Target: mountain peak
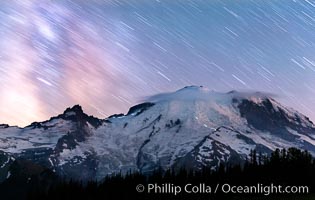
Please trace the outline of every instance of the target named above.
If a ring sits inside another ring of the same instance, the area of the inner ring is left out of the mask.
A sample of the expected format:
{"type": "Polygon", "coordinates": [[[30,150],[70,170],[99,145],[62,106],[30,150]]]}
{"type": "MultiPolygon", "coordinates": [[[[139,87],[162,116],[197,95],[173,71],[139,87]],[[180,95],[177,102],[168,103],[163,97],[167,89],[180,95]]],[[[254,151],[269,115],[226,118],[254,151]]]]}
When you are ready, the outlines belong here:
{"type": "Polygon", "coordinates": [[[187,86],[174,92],[168,93],[163,93],[149,97],[148,101],[151,102],[157,102],[174,101],[172,100],[179,101],[193,101],[198,100],[210,102],[231,102],[232,99],[245,99],[257,102],[257,103],[262,101],[273,96],[271,94],[260,92],[242,92],[234,90],[225,93],[223,92],[219,92],[212,90],[208,89],[207,87],[199,86],[187,86]]]}
{"type": "Polygon", "coordinates": [[[200,86],[192,85],[190,86],[186,86],[180,90],[187,89],[194,89],[198,90],[199,89],[204,88],[204,86],[200,86]]]}
{"type": "Polygon", "coordinates": [[[80,115],[84,114],[82,107],[79,105],[75,105],[72,107],[67,108],[64,112],[64,115],[69,116],[76,115],[80,115]]]}
{"type": "Polygon", "coordinates": [[[200,91],[198,92],[205,91],[210,91],[209,89],[203,86],[199,86],[191,85],[192,86],[187,86],[183,88],[176,91],[175,93],[186,91],[200,91]]]}
{"type": "Polygon", "coordinates": [[[187,86],[174,92],[167,93],[163,93],[159,94],[149,97],[147,101],[152,102],[173,101],[171,100],[187,101],[191,101],[199,99],[207,100],[211,96],[215,94],[217,92],[212,91],[205,87],[201,86],[187,86]]]}

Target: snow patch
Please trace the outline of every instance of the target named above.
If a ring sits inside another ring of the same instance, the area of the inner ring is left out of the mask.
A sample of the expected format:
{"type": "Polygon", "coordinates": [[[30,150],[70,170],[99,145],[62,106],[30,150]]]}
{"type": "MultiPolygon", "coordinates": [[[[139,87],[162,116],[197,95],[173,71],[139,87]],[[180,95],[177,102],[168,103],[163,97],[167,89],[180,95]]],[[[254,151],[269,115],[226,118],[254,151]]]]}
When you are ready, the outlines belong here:
{"type": "Polygon", "coordinates": [[[0,167],[0,168],[4,168],[9,162],[10,160],[9,156],[8,158],[0,167]]]}
{"type": "Polygon", "coordinates": [[[11,174],[11,173],[12,172],[8,171],[6,179],[10,178],[11,174]]]}

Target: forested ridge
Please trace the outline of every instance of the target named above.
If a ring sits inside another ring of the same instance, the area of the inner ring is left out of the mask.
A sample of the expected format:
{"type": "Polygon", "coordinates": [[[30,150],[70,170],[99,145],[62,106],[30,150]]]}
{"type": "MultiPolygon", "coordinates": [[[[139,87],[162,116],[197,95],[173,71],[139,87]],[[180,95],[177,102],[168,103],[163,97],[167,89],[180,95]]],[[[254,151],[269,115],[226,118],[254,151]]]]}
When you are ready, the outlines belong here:
{"type": "Polygon", "coordinates": [[[92,199],[176,199],[261,199],[314,199],[315,177],[315,160],[310,153],[294,148],[290,148],[281,150],[277,149],[269,156],[261,154],[255,151],[251,151],[249,158],[244,165],[226,165],[222,164],[215,170],[205,167],[202,169],[194,171],[185,169],[175,170],[170,169],[166,171],[158,169],[149,175],[145,175],[138,172],[130,172],[126,174],[117,173],[117,174],[105,177],[103,181],[97,182],[93,180],[89,182],[84,182],[73,180],[68,180],[58,177],[51,171],[47,169],[38,174],[31,175],[23,171],[23,166],[18,163],[14,164],[11,170],[13,175],[0,185],[1,199],[83,199],[87,200],[92,199]],[[183,192],[175,196],[174,194],[156,194],[147,192],[139,193],[135,190],[138,183],[146,186],[153,183],[160,185],[169,183],[175,185],[183,186],[189,183],[195,185],[202,183],[211,186],[226,183],[233,185],[255,185],[259,184],[268,185],[272,184],[277,185],[308,186],[309,190],[309,194],[273,194],[269,195],[259,194],[224,194],[220,191],[215,194],[188,194],[183,192]]]}

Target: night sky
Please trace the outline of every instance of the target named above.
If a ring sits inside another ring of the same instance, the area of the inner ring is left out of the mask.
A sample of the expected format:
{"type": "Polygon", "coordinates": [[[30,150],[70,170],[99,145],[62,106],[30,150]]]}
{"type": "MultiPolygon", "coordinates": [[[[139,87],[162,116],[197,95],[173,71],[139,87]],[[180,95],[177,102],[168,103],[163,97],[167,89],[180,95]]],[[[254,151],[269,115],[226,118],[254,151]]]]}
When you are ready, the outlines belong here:
{"type": "Polygon", "coordinates": [[[115,113],[126,113],[129,107],[144,100],[148,96],[163,92],[171,92],[188,85],[202,85],[212,90],[226,92],[232,90],[263,91],[275,94],[278,101],[305,114],[315,121],[315,0],[232,0],[228,1],[206,0],[94,0],[85,1],[11,0],[1,0],[0,8],[0,123],[23,126],[35,121],[45,120],[64,111],[66,107],[80,104],[86,113],[102,118],[115,113]]]}

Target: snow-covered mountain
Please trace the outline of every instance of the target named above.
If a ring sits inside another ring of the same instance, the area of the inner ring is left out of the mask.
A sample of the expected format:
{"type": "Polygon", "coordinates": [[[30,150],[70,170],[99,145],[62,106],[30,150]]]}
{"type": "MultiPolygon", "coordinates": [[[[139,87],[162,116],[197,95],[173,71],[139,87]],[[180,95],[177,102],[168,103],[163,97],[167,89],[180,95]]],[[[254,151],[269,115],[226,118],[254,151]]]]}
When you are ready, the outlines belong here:
{"type": "Polygon", "coordinates": [[[0,181],[6,179],[11,175],[10,166],[16,159],[23,160],[30,160],[35,164],[49,168],[59,174],[67,177],[86,180],[95,178],[100,179],[109,174],[119,171],[138,170],[142,172],[149,172],[157,168],[177,168],[184,167],[198,169],[204,166],[216,167],[221,163],[242,163],[248,156],[251,150],[267,154],[276,148],[282,148],[295,147],[308,150],[315,156],[315,126],[308,118],[294,110],[284,107],[268,95],[260,93],[242,93],[234,91],[227,93],[219,93],[211,91],[203,87],[190,86],[172,93],[156,95],[152,97],[145,103],[132,107],[126,115],[120,114],[102,120],[86,115],[78,105],[68,109],[62,114],[43,122],[36,122],[24,128],[0,125],[0,181]]]}

